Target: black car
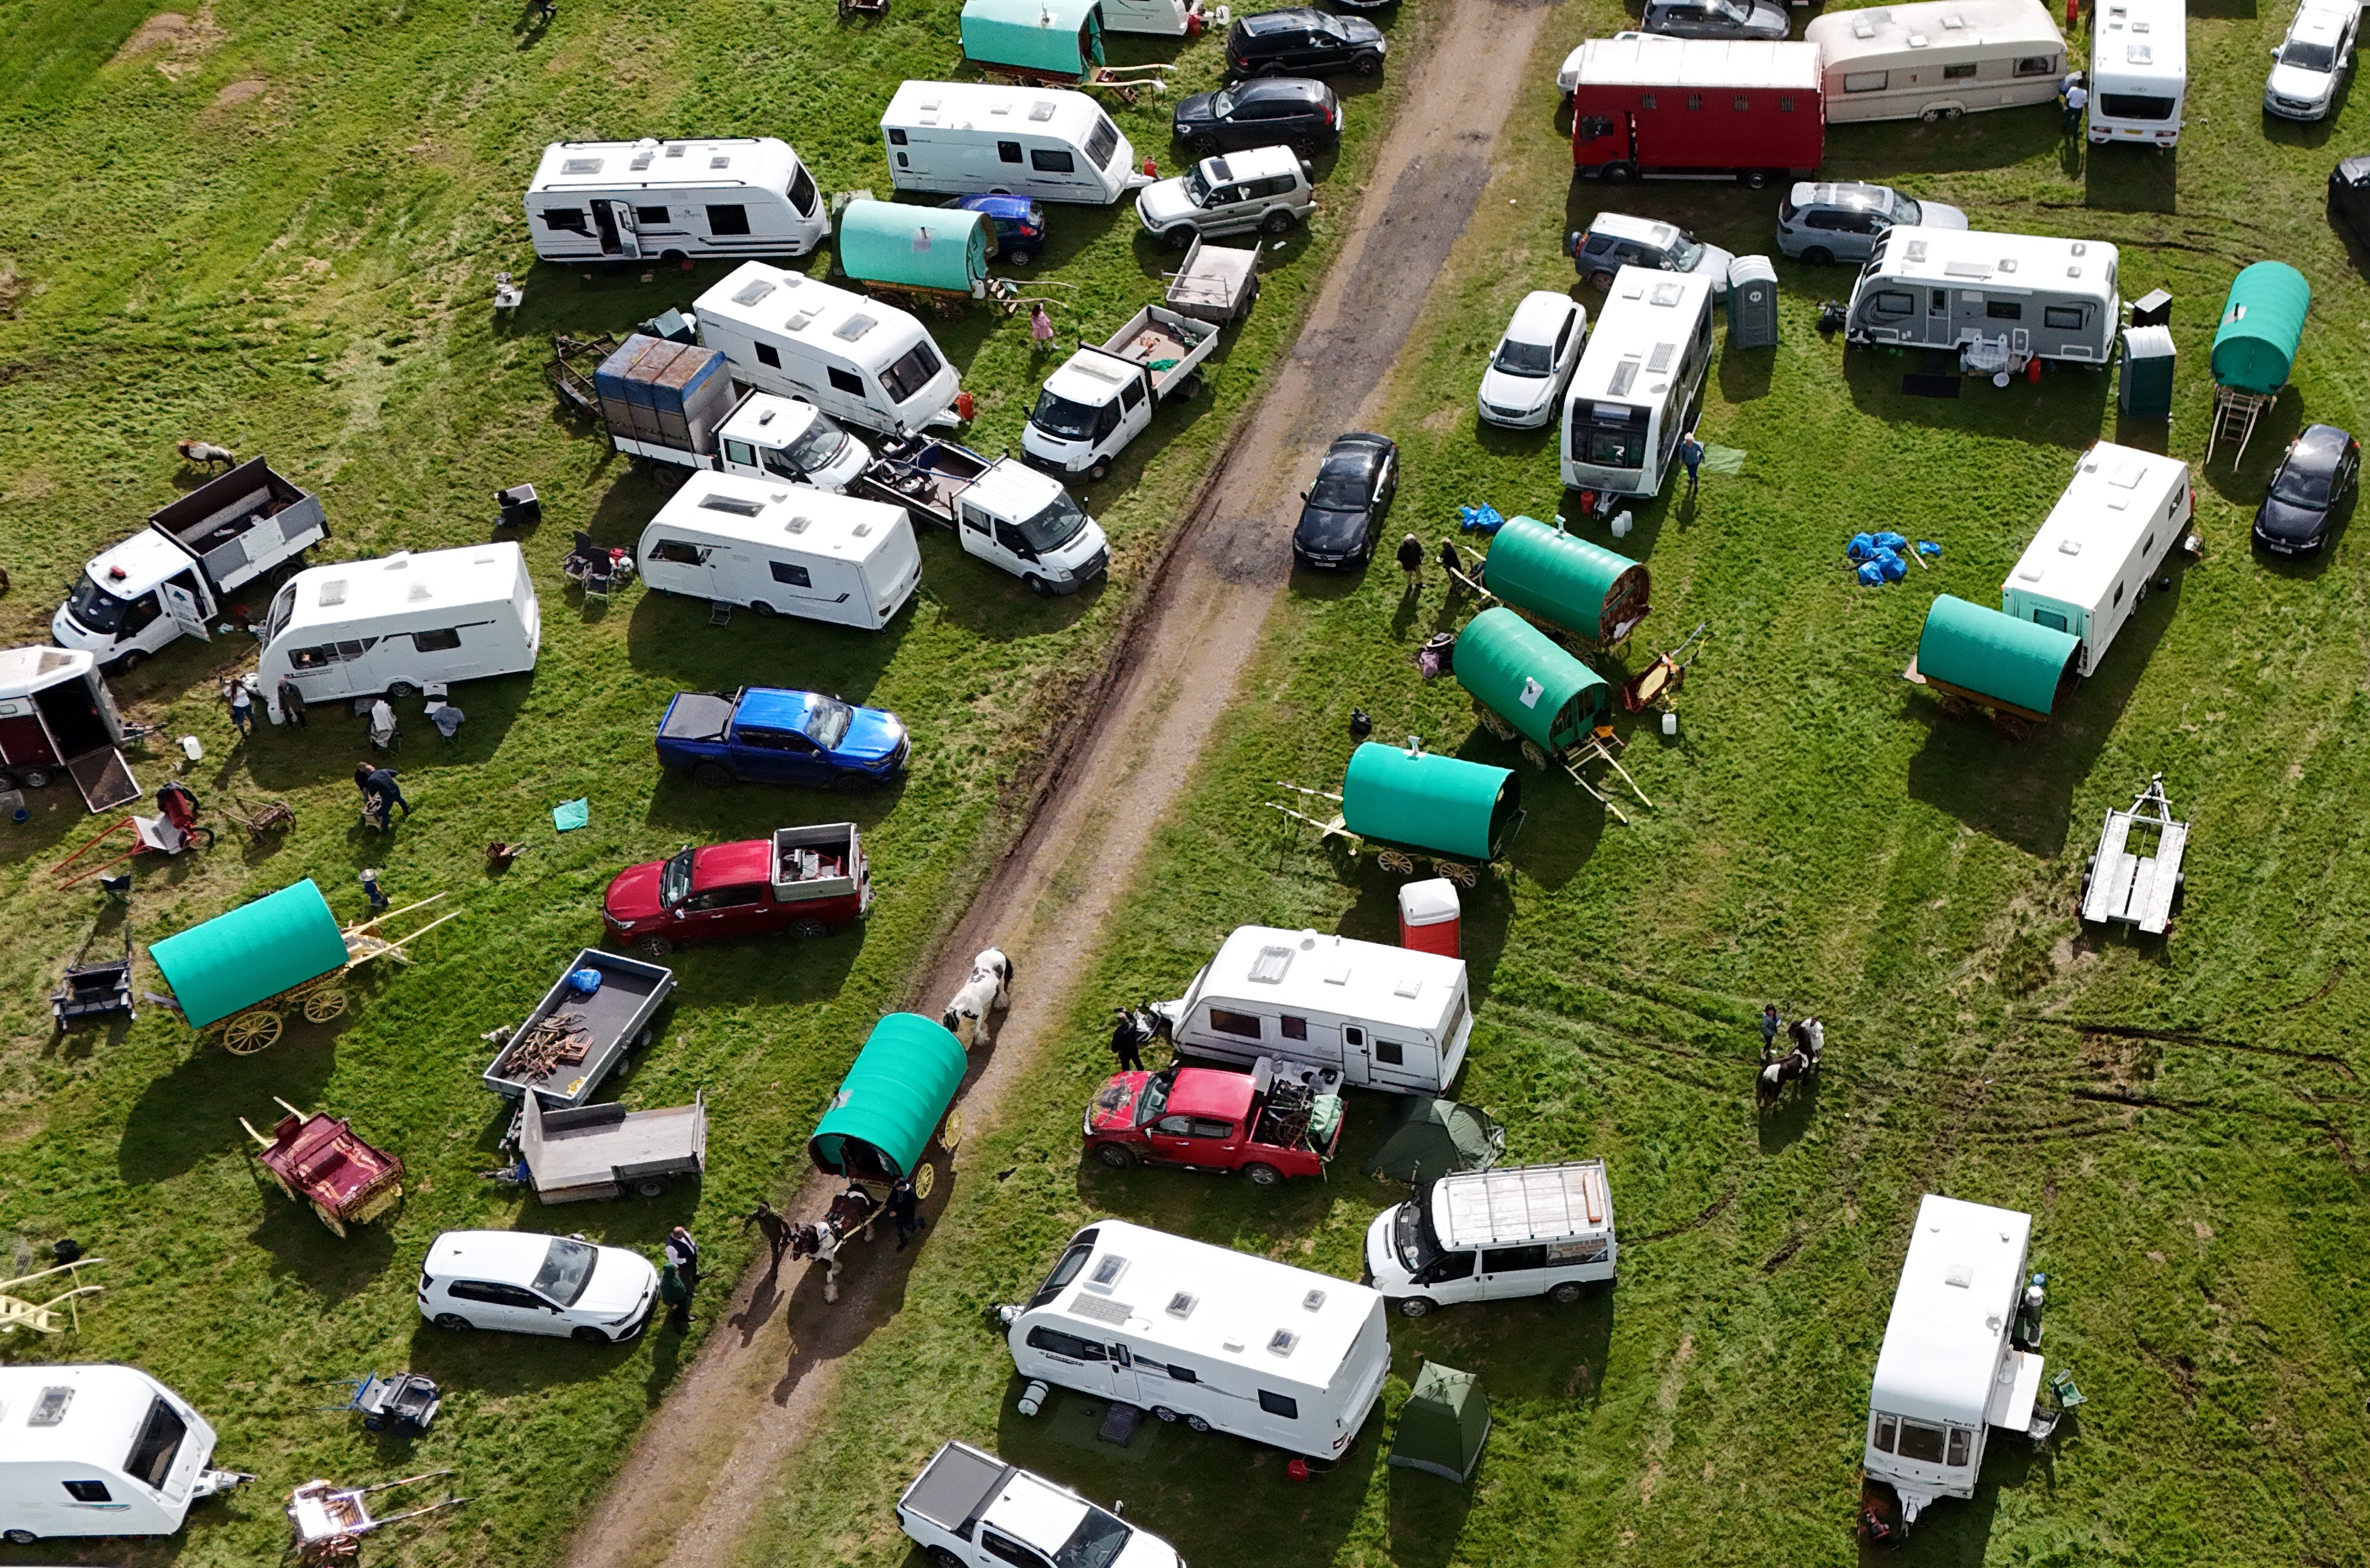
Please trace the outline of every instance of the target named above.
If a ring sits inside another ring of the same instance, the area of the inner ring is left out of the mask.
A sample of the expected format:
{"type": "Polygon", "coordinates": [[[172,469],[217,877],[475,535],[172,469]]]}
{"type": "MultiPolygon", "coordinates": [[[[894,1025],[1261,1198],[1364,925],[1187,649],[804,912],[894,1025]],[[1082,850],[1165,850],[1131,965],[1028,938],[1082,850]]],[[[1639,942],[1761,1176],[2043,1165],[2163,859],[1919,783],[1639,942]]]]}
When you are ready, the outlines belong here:
{"type": "Polygon", "coordinates": [[[2370,156],[2354,156],[2342,159],[2332,171],[2328,184],[2327,205],[2330,217],[2340,223],[2355,242],[2370,249],[2370,156]]]}
{"type": "Polygon", "coordinates": [[[2308,426],[2292,442],[2275,469],[2253,523],[2254,538],[2267,549],[2282,554],[2297,554],[2317,548],[2326,543],[2331,518],[2358,478],[2359,444],[2346,431],[2324,423],[2308,426]]]}
{"type": "Polygon", "coordinates": [[[1376,530],[1388,512],[1397,487],[1397,445],[1387,437],[1368,432],[1352,432],[1336,439],[1321,464],[1314,485],[1301,493],[1304,505],[1292,540],[1297,561],[1314,567],[1332,568],[1358,564],[1371,558],[1376,530]]]}
{"type": "Polygon", "coordinates": [[[1246,16],[1232,22],[1224,50],[1231,72],[1237,76],[1324,75],[1346,70],[1366,76],[1380,71],[1387,43],[1379,29],[1359,17],[1342,17],[1311,8],[1294,7],[1246,16]]]}
{"type": "Polygon", "coordinates": [[[1339,144],[1342,118],[1338,96],[1321,82],[1305,77],[1273,77],[1243,82],[1216,92],[1192,95],[1179,100],[1173,112],[1172,133],[1197,159],[1218,153],[1267,145],[1288,145],[1310,156],[1339,144]]]}

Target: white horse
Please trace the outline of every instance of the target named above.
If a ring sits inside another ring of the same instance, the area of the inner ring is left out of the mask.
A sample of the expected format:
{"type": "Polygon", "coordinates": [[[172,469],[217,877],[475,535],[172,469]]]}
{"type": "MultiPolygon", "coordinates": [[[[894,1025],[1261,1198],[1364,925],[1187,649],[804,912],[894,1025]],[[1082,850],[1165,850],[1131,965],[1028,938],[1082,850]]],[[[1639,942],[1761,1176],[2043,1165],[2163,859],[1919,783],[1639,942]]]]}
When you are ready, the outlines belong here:
{"type": "Polygon", "coordinates": [[[993,1044],[994,1015],[1008,1009],[1010,986],[1016,968],[1001,949],[988,948],[976,955],[968,979],[949,1002],[942,1012],[941,1024],[961,1041],[967,1050],[981,1043],[993,1044]]]}

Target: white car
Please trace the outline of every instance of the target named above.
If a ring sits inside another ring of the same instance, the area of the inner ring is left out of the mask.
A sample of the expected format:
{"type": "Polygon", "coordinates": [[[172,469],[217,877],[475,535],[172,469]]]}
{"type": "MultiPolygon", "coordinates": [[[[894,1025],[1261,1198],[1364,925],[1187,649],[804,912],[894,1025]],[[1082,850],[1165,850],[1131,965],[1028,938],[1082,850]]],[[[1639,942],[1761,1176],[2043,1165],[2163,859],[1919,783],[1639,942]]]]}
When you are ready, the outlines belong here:
{"type": "Polygon", "coordinates": [[[452,1330],[477,1329],[570,1337],[592,1344],[630,1340],[646,1326],[656,1302],[659,1273],[648,1260],[631,1250],[592,1244],[579,1238],[510,1231],[471,1230],[442,1233],[430,1248],[416,1294],[420,1311],[437,1327],[452,1330]]]}
{"type": "Polygon", "coordinates": [[[1478,394],[1478,416],[1484,422],[1512,429],[1536,429],[1556,420],[1564,390],[1577,364],[1585,335],[1587,316],[1583,307],[1565,294],[1542,290],[1529,293],[1518,306],[1484,373],[1478,394]]]}
{"type": "Polygon", "coordinates": [[[1316,212],[1312,166],[1288,147],[1270,145],[1202,160],[1179,177],[1155,181],[1138,194],[1136,207],[1142,226],[1174,249],[1186,250],[1196,238],[1259,231],[1271,236],[1284,234],[1316,212]]]}
{"type": "Polygon", "coordinates": [[[2272,52],[2274,61],[2264,89],[2263,107],[2266,113],[2292,120],[2319,120],[2330,112],[2339,78],[2352,64],[2359,17],[2359,8],[2344,0],[2301,0],[2282,45],[2272,52]]]}
{"type": "Polygon", "coordinates": [[[920,1544],[936,1568],[1184,1568],[1183,1561],[1167,1542],[1132,1527],[1071,1491],[961,1441],[946,1442],[903,1493],[897,1505],[899,1523],[907,1535],[920,1544]]]}

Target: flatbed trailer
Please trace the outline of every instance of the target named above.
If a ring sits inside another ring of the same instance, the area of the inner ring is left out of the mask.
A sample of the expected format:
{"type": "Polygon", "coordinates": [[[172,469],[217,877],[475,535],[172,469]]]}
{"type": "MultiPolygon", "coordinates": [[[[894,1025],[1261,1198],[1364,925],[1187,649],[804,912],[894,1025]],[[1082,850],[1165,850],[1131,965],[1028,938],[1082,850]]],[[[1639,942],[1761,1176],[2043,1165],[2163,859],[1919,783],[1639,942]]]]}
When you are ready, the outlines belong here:
{"type": "Polygon", "coordinates": [[[2148,935],[2163,935],[2186,892],[2182,866],[2190,824],[2173,817],[2158,772],[2136,798],[2133,809],[2108,811],[2096,850],[2086,867],[2079,905],[2080,919],[2088,924],[2125,923],[2148,935]]]}
{"type": "Polygon", "coordinates": [[[631,1046],[647,1039],[652,1021],[675,984],[672,970],[646,960],[589,947],[577,952],[536,1007],[506,1042],[480,1078],[489,1090],[510,1100],[523,1099],[531,1087],[547,1108],[567,1109],[583,1105],[631,1046]],[[535,1054],[531,1043],[539,1026],[547,1023],[582,1037],[582,1049],[569,1045],[547,1070],[539,1070],[530,1057],[535,1054]],[[588,996],[574,993],[570,976],[583,968],[600,973],[602,984],[588,996]]]}
{"type": "Polygon", "coordinates": [[[545,1111],[540,1094],[523,1097],[520,1150],[537,1196],[546,1205],[620,1196],[629,1191],[644,1198],[659,1195],[669,1177],[704,1172],[708,1127],[703,1091],[691,1105],[635,1112],[615,1102],[545,1111]]]}

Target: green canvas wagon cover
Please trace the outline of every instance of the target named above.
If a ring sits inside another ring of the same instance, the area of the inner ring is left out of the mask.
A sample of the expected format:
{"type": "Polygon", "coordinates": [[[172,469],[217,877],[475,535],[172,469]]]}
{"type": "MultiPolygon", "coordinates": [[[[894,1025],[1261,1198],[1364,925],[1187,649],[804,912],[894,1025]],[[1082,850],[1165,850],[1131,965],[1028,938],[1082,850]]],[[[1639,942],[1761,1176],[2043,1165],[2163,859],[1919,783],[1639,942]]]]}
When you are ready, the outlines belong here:
{"type": "Polygon", "coordinates": [[[349,958],[342,930],[316,883],[307,879],[150,945],[149,951],[191,1028],[201,1028],[341,968],[349,958]]]}
{"type": "Polygon", "coordinates": [[[2069,633],[2044,627],[1948,594],[1939,596],[1929,608],[1916,656],[1916,673],[1928,683],[2034,719],[2046,719],[2076,677],[2075,656],[2080,641],[2069,633]]]}
{"type": "Polygon", "coordinates": [[[1646,568],[1615,552],[1519,514],[1501,526],[1481,568],[1483,586],[1501,602],[1603,643],[1617,642],[1649,613],[1650,579],[1646,568]]]}
{"type": "Polygon", "coordinates": [[[2240,271],[2226,297],[2209,360],[2216,385],[2260,395],[2273,395],[2287,385],[2310,303],[2310,285],[2296,269],[2277,261],[2259,261],[2240,271]]]}
{"type": "Polygon", "coordinates": [[[1499,605],[1481,612],[1462,630],[1454,648],[1453,669],[1456,680],[1477,701],[1534,744],[1553,754],[1577,744],[1606,707],[1609,684],[1510,609],[1499,605]]]}
{"type": "Polygon", "coordinates": [[[1461,1483],[1468,1483],[1478,1465],[1491,1425],[1488,1402],[1478,1376],[1427,1362],[1421,1368],[1409,1398],[1400,1411],[1387,1463],[1425,1470],[1461,1483]]]}
{"type": "Polygon", "coordinates": [[[851,1066],[808,1145],[812,1164],[826,1173],[878,1181],[911,1175],[919,1168],[924,1152],[949,1108],[966,1070],[966,1053],[956,1037],[935,1021],[908,1012],[883,1016],[851,1066]]]}
{"type": "Polygon", "coordinates": [[[1351,831],[1368,840],[1486,862],[1500,855],[1522,820],[1519,780],[1512,770],[1370,742],[1358,746],[1350,762],[1342,788],[1342,822],[1351,831]]]}
{"type": "Polygon", "coordinates": [[[1104,63],[1101,9],[1094,0],[966,0],[961,15],[961,38],[964,57],[972,63],[1082,77],[1104,63]]]}
{"type": "Polygon", "coordinates": [[[848,202],[841,216],[837,240],[839,266],[850,277],[860,281],[976,295],[986,275],[990,220],[979,213],[857,199],[848,202]]]}

